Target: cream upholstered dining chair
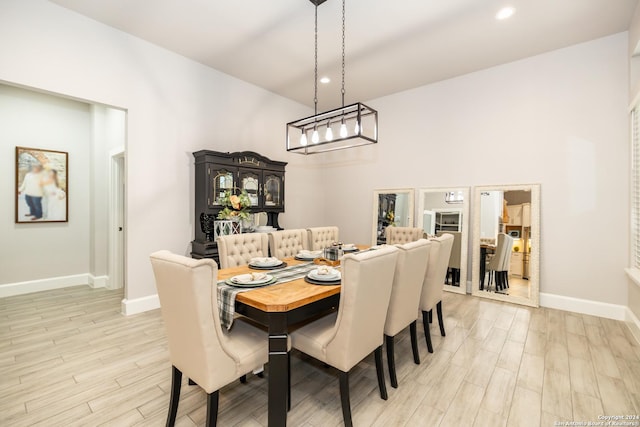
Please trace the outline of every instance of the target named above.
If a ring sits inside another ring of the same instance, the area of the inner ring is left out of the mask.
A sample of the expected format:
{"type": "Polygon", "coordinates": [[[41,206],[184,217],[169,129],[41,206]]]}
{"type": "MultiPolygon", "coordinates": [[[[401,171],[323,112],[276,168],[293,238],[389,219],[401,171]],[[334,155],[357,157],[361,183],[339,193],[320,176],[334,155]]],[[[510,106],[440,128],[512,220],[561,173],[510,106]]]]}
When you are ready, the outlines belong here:
{"type": "Polygon", "coordinates": [[[420,364],[417,340],[417,321],[415,315],[418,311],[421,293],[432,243],[425,239],[420,240],[402,245],[395,245],[399,249],[389,306],[386,317],[384,331],[390,379],[392,387],[397,388],[398,384],[395,367],[394,337],[410,325],[411,344],[415,363],[420,364]]]}
{"type": "Polygon", "coordinates": [[[329,227],[307,228],[309,249],[313,251],[321,250],[327,247],[331,246],[331,243],[338,242],[339,238],[339,231],[338,227],[333,226],[329,227]]]}
{"type": "Polygon", "coordinates": [[[451,234],[454,238],[452,246],[451,255],[449,259],[447,276],[446,277],[446,283],[448,283],[448,278],[451,277],[451,285],[456,286],[460,286],[460,277],[461,255],[461,237],[462,233],[457,231],[440,231],[435,234],[439,237],[445,234],[451,234]]]}
{"type": "Polygon", "coordinates": [[[207,426],[215,426],[217,421],[218,397],[221,388],[266,363],[268,359],[268,338],[266,333],[242,321],[237,321],[229,333],[223,332],[220,322],[217,299],[217,267],[213,260],[207,259],[197,260],[173,254],[168,251],[159,251],[150,255],[168,341],[170,359],[172,366],[172,383],[167,426],[174,426],[179,402],[182,374],[186,374],[188,378],[200,386],[207,394],[207,426]]]}
{"type": "Polygon", "coordinates": [[[386,227],[385,232],[386,244],[403,244],[416,241],[423,237],[424,230],[420,228],[410,227],[401,227],[389,226],[391,227],[386,227]]]}
{"type": "Polygon", "coordinates": [[[501,232],[497,237],[496,249],[494,254],[489,261],[486,269],[489,274],[489,278],[487,287],[487,291],[491,288],[492,278],[495,278],[495,288],[496,292],[502,289],[503,270],[505,263],[505,258],[510,255],[510,246],[509,242],[511,237],[501,232]]]}
{"type": "Polygon", "coordinates": [[[442,311],[442,300],[443,288],[454,238],[451,234],[443,234],[442,236],[430,239],[432,244],[426,273],[424,279],[420,301],[420,309],[422,313],[425,337],[429,353],[433,353],[433,349],[429,326],[432,315],[432,309],[436,306],[440,330],[442,337],[446,335],[443,322],[442,311]]]}
{"type": "Polygon", "coordinates": [[[345,426],[352,426],[349,392],[349,373],[351,369],[374,351],[380,396],[386,400],[387,396],[382,359],[382,349],[385,318],[390,298],[398,251],[394,246],[356,254],[345,255],[342,262],[342,286],[338,311],[306,325],[291,333],[292,346],[305,353],[339,370],[341,402],[345,426]]]}
{"type": "Polygon", "coordinates": [[[218,246],[220,265],[221,269],[245,265],[249,263],[252,258],[257,257],[268,257],[268,236],[264,233],[244,233],[224,236],[220,236],[216,241],[218,246]]]}
{"type": "Polygon", "coordinates": [[[302,250],[308,249],[308,238],[307,231],[303,229],[294,229],[292,230],[286,230],[269,233],[268,237],[271,256],[276,257],[280,259],[294,256],[302,250]]]}

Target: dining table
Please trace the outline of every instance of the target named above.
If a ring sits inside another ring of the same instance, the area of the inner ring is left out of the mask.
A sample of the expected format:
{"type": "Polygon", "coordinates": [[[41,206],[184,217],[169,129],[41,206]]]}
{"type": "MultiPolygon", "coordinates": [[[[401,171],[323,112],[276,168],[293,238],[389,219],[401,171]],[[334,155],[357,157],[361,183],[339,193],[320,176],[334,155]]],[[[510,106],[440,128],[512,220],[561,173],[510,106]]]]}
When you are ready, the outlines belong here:
{"type": "MultiPolygon", "coordinates": [[[[235,312],[267,327],[268,333],[268,426],[273,427],[286,426],[289,397],[289,386],[288,335],[291,327],[337,309],[340,297],[341,285],[317,285],[306,282],[304,276],[292,280],[267,286],[244,290],[235,296],[235,312]]],[[[256,272],[247,265],[218,270],[218,280],[223,281],[237,275],[256,272]]],[[[289,269],[306,264],[311,268],[313,261],[292,258],[283,259],[289,269]]],[[[358,245],[358,251],[367,247],[358,245]]]]}

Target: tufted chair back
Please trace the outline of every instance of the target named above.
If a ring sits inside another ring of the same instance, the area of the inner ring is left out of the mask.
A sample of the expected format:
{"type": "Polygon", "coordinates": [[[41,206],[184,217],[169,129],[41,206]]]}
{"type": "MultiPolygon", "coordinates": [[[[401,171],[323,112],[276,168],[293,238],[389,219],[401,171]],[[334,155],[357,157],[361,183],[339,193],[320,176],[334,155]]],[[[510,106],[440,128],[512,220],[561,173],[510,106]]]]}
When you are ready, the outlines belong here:
{"type": "Polygon", "coordinates": [[[264,257],[268,256],[268,238],[266,233],[244,233],[225,236],[220,236],[217,240],[220,264],[220,268],[226,268],[247,265],[252,258],[257,257],[264,257]]]}
{"type": "Polygon", "coordinates": [[[423,284],[420,302],[420,311],[430,311],[436,304],[442,300],[442,295],[449,261],[454,238],[452,235],[447,233],[439,237],[430,239],[432,244],[429,257],[426,274],[423,284]]]}
{"type": "Polygon", "coordinates": [[[323,249],[330,246],[333,242],[337,242],[339,239],[339,231],[338,227],[332,226],[334,227],[323,227],[311,228],[307,229],[309,241],[310,250],[314,251],[323,249]]]}
{"type": "Polygon", "coordinates": [[[268,237],[271,256],[281,259],[294,256],[302,250],[308,249],[308,240],[307,231],[303,229],[296,229],[292,230],[286,230],[269,233],[268,237]]]}
{"type": "Polygon", "coordinates": [[[416,241],[422,238],[424,232],[421,228],[407,227],[387,227],[385,230],[386,244],[404,244],[416,241]]]}

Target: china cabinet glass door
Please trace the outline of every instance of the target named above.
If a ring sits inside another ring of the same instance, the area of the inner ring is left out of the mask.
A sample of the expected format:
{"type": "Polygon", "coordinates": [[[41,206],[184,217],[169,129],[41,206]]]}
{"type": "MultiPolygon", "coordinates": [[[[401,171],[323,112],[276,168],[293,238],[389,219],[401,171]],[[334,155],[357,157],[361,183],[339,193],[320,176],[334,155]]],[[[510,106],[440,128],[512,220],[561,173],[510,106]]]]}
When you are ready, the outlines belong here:
{"type": "Polygon", "coordinates": [[[218,207],[222,205],[220,201],[226,191],[232,191],[234,187],[234,175],[233,171],[226,169],[210,170],[211,188],[211,193],[208,201],[210,207],[218,207]]]}
{"type": "Polygon", "coordinates": [[[251,202],[252,207],[259,207],[260,185],[260,181],[258,173],[250,171],[245,171],[241,170],[239,174],[239,183],[240,189],[246,191],[248,195],[251,202]]]}
{"type": "Polygon", "coordinates": [[[282,207],[284,198],[283,191],[283,177],[281,174],[271,173],[265,172],[264,177],[264,208],[275,207],[282,207]]]}

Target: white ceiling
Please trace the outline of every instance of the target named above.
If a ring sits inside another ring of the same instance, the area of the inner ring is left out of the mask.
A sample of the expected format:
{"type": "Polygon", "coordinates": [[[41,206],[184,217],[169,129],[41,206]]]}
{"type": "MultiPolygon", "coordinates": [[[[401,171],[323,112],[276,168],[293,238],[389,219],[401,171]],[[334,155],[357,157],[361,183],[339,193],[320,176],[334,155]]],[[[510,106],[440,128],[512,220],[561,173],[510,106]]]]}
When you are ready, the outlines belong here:
{"type": "MultiPolygon", "coordinates": [[[[348,0],[347,5],[347,91],[346,102],[363,101],[627,30],[638,0],[348,0]],[[515,6],[516,14],[508,20],[498,22],[493,16],[505,5],[515,6]]],[[[60,5],[161,46],[236,77],[308,105],[313,104],[313,30],[314,6],[307,0],[115,0],[50,0],[60,5]]],[[[320,86],[319,101],[321,109],[338,106],[340,101],[341,0],[329,0],[319,7],[319,73],[331,77],[332,83],[320,86]]]]}

